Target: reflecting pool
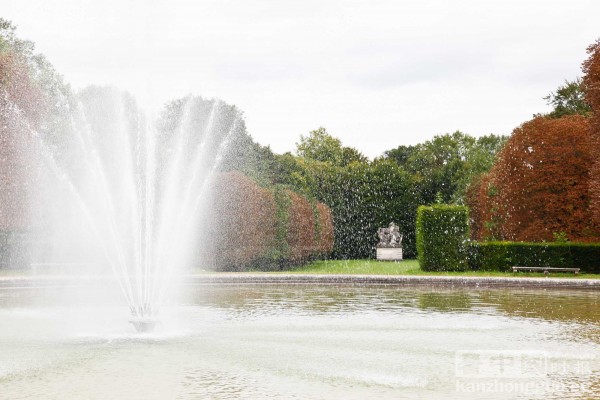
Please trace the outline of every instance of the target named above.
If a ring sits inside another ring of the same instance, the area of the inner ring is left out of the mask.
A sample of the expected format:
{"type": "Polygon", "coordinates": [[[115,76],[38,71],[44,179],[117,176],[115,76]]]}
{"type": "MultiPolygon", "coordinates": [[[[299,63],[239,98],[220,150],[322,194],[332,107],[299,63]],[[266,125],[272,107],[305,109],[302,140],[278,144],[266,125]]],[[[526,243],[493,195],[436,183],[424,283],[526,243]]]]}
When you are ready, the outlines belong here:
{"type": "Polygon", "coordinates": [[[0,399],[231,399],[235,398],[358,399],[372,398],[433,399],[495,398],[550,399],[582,399],[600,396],[600,293],[593,291],[566,291],[499,289],[446,289],[427,287],[280,285],[186,285],[182,297],[163,307],[157,331],[139,335],[128,322],[128,308],[114,299],[120,298],[112,287],[90,284],[66,290],[62,285],[38,287],[6,286],[0,289],[0,399]]]}

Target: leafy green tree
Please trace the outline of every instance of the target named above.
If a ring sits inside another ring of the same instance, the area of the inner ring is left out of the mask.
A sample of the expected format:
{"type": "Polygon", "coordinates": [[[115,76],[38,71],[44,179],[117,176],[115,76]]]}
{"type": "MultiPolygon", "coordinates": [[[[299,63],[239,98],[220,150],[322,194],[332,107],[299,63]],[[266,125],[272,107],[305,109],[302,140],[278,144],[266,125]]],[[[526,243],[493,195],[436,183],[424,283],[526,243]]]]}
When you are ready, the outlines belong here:
{"type": "Polygon", "coordinates": [[[475,144],[475,139],[458,131],[451,134],[436,136],[430,141],[417,145],[416,149],[408,159],[405,168],[414,175],[420,190],[421,197],[423,204],[430,204],[434,202],[438,193],[442,196],[443,201],[447,203],[451,202],[457,189],[457,181],[464,172],[464,163],[470,148],[475,144]]]}
{"type": "Polygon", "coordinates": [[[376,233],[378,228],[396,222],[404,233],[404,249],[406,258],[415,256],[414,232],[416,213],[416,209],[419,204],[418,196],[412,176],[396,163],[390,160],[381,159],[370,162],[358,152],[344,158],[339,157],[347,147],[342,146],[341,141],[328,135],[324,130],[312,131],[308,137],[303,137],[298,147],[298,157],[288,153],[276,157],[277,183],[288,185],[294,190],[323,202],[331,208],[334,222],[335,240],[333,256],[337,258],[368,258],[374,256],[374,248],[378,240],[376,233]]]}
{"type": "Polygon", "coordinates": [[[454,194],[452,196],[452,203],[461,205],[465,203],[466,195],[468,188],[479,176],[490,171],[494,164],[496,159],[496,155],[504,146],[508,138],[507,136],[502,136],[490,134],[477,138],[475,143],[468,151],[462,166],[460,175],[457,176],[456,187],[454,194]]]}
{"type": "Polygon", "coordinates": [[[247,133],[245,125],[241,119],[240,123],[243,124],[232,139],[223,169],[228,171],[233,170],[238,170],[253,178],[262,185],[267,186],[273,182],[275,173],[276,156],[269,146],[263,146],[253,140],[250,134],[247,133]]]}
{"type": "MultiPolygon", "coordinates": [[[[263,146],[253,140],[248,132],[241,112],[237,107],[215,99],[208,100],[198,96],[187,96],[167,103],[161,112],[158,123],[160,147],[165,148],[176,145],[171,141],[176,137],[175,133],[184,119],[186,110],[194,117],[187,122],[200,136],[205,132],[212,110],[218,110],[215,115],[211,131],[212,139],[205,142],[207,146],[216,146],[227,137],[226,146],[221,149],[213,148],[213,151],[221,151],[220,161],[217,168],[221,171],[239,171],[251,177],[263,186],[268,186],[275,180],[276,168],[277,164],[275,160],[276,156],[268,146],[263,146]],[[215,140],[218,136],[222,140],[215,140]]],[[[87,91],[98,92],[99,88],[87,88],[83,92],[87,91]]],[[[196,147],[190,146],[186,149],[191,152],[196,151],[196,147]]]]}
{"type": "Polygon", "coordinates": [[[275,155],[274,172],[274,183],[291,187],[296,191],[310,197],[316,198],[320,197],[316,193],[318,192],[314,180],[320,169],[327,167],[334,168],[330,165],[332,164],[309,160],[295,156],[289,152],[279,155],[275,155]]]}
{"type": "Polygon", "coordinates": [[[354,148],[342,146],[341,140],[327,133],[325,128],[321,127],[310,132],[307,136],[301,135],[300,140],[296,145],[296,154],[300,157],[316,161],[327,162],[339,166],[345,166],[355,162],[364,162],[368,160],[364,155],[354,148]]]}
{"type": "Polygon", "coordinates": [[[393,221],[399,224],[404,234],[404,249],[407,257],[415,256],[415,222],[417,205],[437,202],[462,204],[469,184],[475,177],[491,168],[497,152],[507,139],[503,136],[491,135],[475,138],[460,132],[437,136],[430,141],[413,146],[401,146],[385,153],[383,157],[370,162],[361,158],[350,162],[341,156],[344,147],[339,139],[332,137],[322,128],[302,137],[297,149],[298,157],[289,153],[276,157],[277,183],[288,185],[297,191],[319,200],[331,207],[335,225],[335,241],[334,256],[341,258],[373,257],[373,248],[377,241],[375,234],[378,227],[385,226],[393,221]]]}
{"type": "Polygon", "coordinates": [[[578,77],[573,81],[565,80],[565,84],[560,86],[543,99],[547,101],[547,104],[553,106],[553,111],[548,114],[551,118],[559,118],[566,115],[574,115],[578,114],[588,116],[591,114],[591,108],[585,99],[585,94],[583,87],[582,79],[578,77]]]}
{"type": "Polygon", "coordinates": [[[410,158],[415,152],[417,150],[417,146],[410,145],[406,146],[405,145],[401,145],[396,148],[391,150],[385,151],[383,158],[389,159],[395,161],[399,165],[405,167],[407,163],[410,158]]]}
{"type": "Polygon", "coordinates": [[[430,140],[415,146],[402,146],[384,153],[384,158],[392,160],[402,167],[414,177],[421,199],[422,204],[432,204],[440,200],[445,203],[463,204],[466,190],[473,179],[482,173],[488,172],[493,164],[496,154],[502,147],[507,138],[503,136],[489,135],[478,138],[457,131],[451,134],[439,135],[430,140]]]}

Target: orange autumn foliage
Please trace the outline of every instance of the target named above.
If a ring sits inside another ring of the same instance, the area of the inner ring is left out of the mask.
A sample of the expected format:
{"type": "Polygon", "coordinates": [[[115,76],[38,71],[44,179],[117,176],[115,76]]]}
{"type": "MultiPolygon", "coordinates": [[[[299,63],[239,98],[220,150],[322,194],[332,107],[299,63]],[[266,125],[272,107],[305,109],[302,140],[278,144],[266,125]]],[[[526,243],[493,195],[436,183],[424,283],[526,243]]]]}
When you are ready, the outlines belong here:
{"type": "Polygon", "coordinates": [[[501,152],[492,170],[471,187],[468,196],[473,222],[472,230],[475,240],[489,239],[519,241],[553,240],[553,233],[565,232],[571,241],[600,241],[600,227],[591,220],[590,195],[590,166],[596,157],[593,149],[589,119],[578,115],[555,119],[537,117],[517,128],[501,152]]]}
{"type": "Polygon", "coordinates": [[[317,250],[320,255],[325,255],[330,253],[333,251],[334,239],[334,231],[333,220],[330,208],[322,203],[317,203],[317,207],[319,218],[319,225],[320,229],[318,242],[317,245],[317,250]]]}
{"type": "Polygon", "coordinates": [[[288,224],[287,241],[290,251],[289,257],[291,261],[298,261],[310,257],[315,250],[316,245],[315,240],[315,225],[313,217],[313,210],[309,200],[290,190],[286,190],[286,194],[290,200],[290,206],[288,212],[289,217],[288,224]]]}
{"type": "Polygon", "coordinates": [[[592,218],[594,219],[595,224],[600,225],[600,39],[587,48],[589,57],[583,64],[583,73],[584,71],[583,84],[586,98],[586,102],[591,106],[593,113],[591,118],[592,138],[591,142],[593,159],[590,171],[590,189],[592,218]]]}
{"type": "Polygon", "coordinates": [[[252,261],[260,258],[271,248],[275,245],[276,225],[276,204],[270,191],[257,185],[253,180],[238,172],[219,174],[216,180],[213,197],[210,207],[212,219],[208,224],[211,231],[208,240],[211,255],[217,268],[221,269],[232,266],[240,267],[252,261]]]}
{"type": "Polygon", "coordinates": [[[316,203],[315,207],[304,197],[290,190],[283,191],[286,197],[286,221],[278,220],[278,210],[273,190],[259,186],[255,181],[239,172],[234,171],[220,174],[216,177],[212,198],[209,204],[210,217],[206,224],[208,228],[207,237],[202,240],[207,247],[205,256],[213,268],[221,270],[242,270],[249,266],[260,268],[278,268],[286,264],[295,264],[319,255],[325,255],[331,252],[333,247],[333,226],[330,208],[321,203],[316,203]],[[278,233],[279,229],[284,229],[284,244],[279,242],[278,233]],[[314,220],[318,213],[319,220],[314,220]]]}

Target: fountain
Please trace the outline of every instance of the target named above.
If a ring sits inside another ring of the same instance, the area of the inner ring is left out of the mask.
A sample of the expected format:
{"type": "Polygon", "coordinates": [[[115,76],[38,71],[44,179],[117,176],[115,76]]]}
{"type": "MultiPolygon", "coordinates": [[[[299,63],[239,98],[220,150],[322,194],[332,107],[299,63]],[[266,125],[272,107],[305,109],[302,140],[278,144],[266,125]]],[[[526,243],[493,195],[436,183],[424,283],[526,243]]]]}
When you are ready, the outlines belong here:
{"type": "Polygon", "coordinates": [[[135,327],[136,331],[142,333],[146,333],[154,331],[155,328],[158,323],[159,322],[155,319],[147,318],[144,319],[140,318],[134,318],[129,321],[134,327],[135,327]]]}
{"type": "MultiPolygon", "coordinates": [[[[243,124],[236,109],[219,101],[188,97],[169,104],[155,123],[137,108],[132,98],[112,89],[91,88],[82,93],[70,123],[57,138],[35,134],[31,153],[39,165],[32,213],[39,239],[33,256],[50,264],[77,265],[94,260],[98,270],[110,268],[117,283],[107,291],[98,277],[74,284],[56,274],[49,277],[0,277],[0,386],[6,398],[305,398],[478,398],[502,399],[516,396],[548,399],[591,398],[598,392],[600,371],[599,316],[593,305],[600,304],[598,282],[581,280],[570,284],[587,290],[566,290],[559,281],[552,290],[502,287],[495,278],[445,277],[395,277],[270,275],[222,276],[217,286],[211,276],[191,276],[185,285],[177,286],[176,275],[200,259],[196,245],[201,242],[212,179],[228,158],[243,124]],[[170,292],[183,296],[175,307],[163,305],[170,292]],[[127,319],[138,333],[123,333],[127,319]],[[127,301],[129,311],[115,301],[120,296],[127,301]],[[479,393],[491,385],[499,390],[479,393]]],[[[381,234],[395,236],[399,245],[400,237],[395,228],[381,234]]],[[[553,280],[541,279],[540,286],[553,280]]]]}
{"type": "Polygon", "coordinates": [[[174,274],[192,263],[199,240],[198,234],[211,181],[227,153],[228,145],[243,126],[240,122],[240,114],[234,107],[217,100],[208,100],[190,96],[170,103],[155,121],[140,110],[132,97],[115,89],[90,87],[80,93],[70,126],[60,132],[61,136],[57,143],[38,135],[36,158],[40,164],[39,193],[32,197],[39,200],[33,204],[38,225],[45,262],[49,253],[56,263],[95,260],[97,264],[110,265],[131,311],[131,322],[138,332],[152,331],[156,325],[157,310],[173,282],[174,274]]]}

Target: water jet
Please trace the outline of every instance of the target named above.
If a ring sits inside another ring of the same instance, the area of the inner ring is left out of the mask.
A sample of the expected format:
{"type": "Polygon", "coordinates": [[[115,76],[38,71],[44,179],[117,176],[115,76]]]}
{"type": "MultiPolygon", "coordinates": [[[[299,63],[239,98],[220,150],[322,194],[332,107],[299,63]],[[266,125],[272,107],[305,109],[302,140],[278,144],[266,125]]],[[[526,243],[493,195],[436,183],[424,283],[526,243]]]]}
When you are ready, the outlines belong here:
{"type": "Polygon", "coordinates": [[[219,100],[189,96],[169,104],[159,113],[153,115],[140,109],[132,96],[112,88],[90,87],[79,93],[69,129],[62,133],[60,147],[41,135],[36,136],[38,153],[32,158],[39,160],[43,186],[36,197],[35,214],[45,217],[39,236],[44,238],[44,246],[35,249],[42,261],[64,265],[75,260],[98,265],[98,274],[108,272],[114,277],[131,312],[131,322],[139,333],[155,329],[155,317],[160,306],[179,293],[175,279],[185,268],[196,264],[201,252],[202,221],[214,178],[229,156],[229,144],[244,128],[239,111],[219,100]]]}

